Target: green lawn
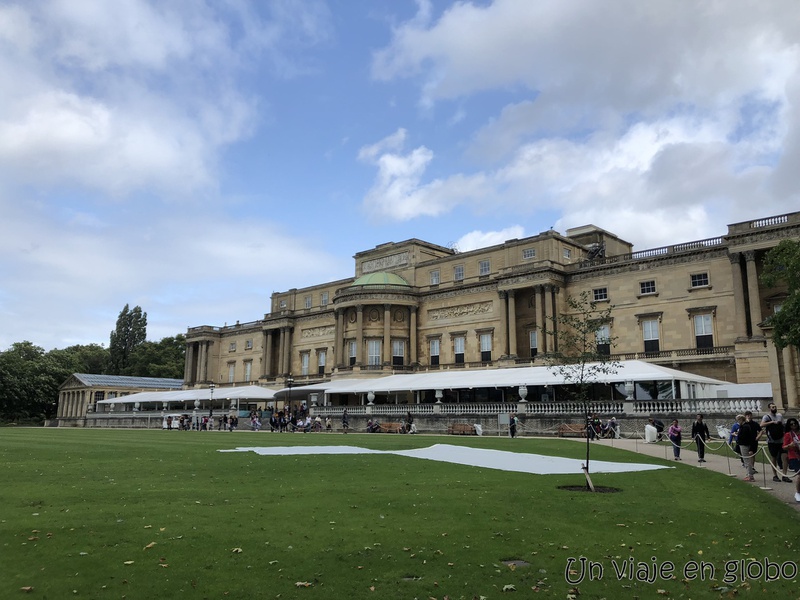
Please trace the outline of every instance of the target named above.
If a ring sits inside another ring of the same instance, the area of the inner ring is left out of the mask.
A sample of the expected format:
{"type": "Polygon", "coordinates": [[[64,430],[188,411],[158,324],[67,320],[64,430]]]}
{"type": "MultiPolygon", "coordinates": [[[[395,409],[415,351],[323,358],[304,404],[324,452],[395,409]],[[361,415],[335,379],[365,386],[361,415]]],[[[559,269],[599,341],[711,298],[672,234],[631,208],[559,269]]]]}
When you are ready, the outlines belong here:
{"type": "Polygon", "coordinates": [[[153,600],[163,598],[433,598],[566,597],[577,587],[581,599],[635,597],[709,598],[746,597],[797,597],[797,513],[756,488],[723,475],[601,446],[592,446],[592,459],[662,463],[674,468],[649,472],[592,476],[596,485],[619,487],[620,493],[595,494],[559,490],[557,486],[582,484],[582,476],[538,476],[426,461],[392,455],[264,456],[216,451],[241,446],[344,444],[391,450],[445,443],[582,458],[585,446],[564,440],[377,435],[301,434],[2,428],[0,436],[0,598],[120,598],[153,600]],[[644,582],[622,578],[615,570],[633,566],[640,579],[651,576],[653,566],[676,577],[644,582]],[[705,565],[702,576],[691,569],[705,565]]]}

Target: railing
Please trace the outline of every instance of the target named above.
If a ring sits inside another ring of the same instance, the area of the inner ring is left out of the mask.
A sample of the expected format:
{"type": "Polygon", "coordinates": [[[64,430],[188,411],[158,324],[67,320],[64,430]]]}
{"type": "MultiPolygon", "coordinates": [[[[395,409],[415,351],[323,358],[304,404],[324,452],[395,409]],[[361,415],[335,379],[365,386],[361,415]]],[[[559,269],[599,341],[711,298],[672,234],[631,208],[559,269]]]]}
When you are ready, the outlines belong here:
{"type": "Polygon", "coordinates": [[[604,265],[661,257],[724,245],[725,241],[723,237],[716,237],[700,240],[645,250],[629,253],[584,260],[570,265],[566,265],[565,269],[569,271],[584,269],[604,265]]]}

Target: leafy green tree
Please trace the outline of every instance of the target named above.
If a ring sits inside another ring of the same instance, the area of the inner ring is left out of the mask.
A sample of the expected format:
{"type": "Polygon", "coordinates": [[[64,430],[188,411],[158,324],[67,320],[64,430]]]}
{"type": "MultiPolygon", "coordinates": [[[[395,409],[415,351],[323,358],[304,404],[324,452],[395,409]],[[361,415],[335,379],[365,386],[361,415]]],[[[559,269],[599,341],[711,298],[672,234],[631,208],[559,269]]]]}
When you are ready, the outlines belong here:
{"type": "Polygon", "coordinates": [[[118,316],[115,330],[111,332],[109,348],[110,354],[110,361],[109,370],[110,374],[119,375],[124,374],[130,363],[131,356],[135,348],[146,341],[147,313],[142,311],[141,307],[137,306],[131,309],[127,303],[118,316]]]}
{"type": "Polygon", "coordinates": [[[0,419],[11,421],[29,420],[41,421],[55,416],[57,408],[58,388],[72,372],[70,361],[63,361],[61,356],[45,353],[43,349],[29,342],[14,343],[9,350],[0,353],[0,419]]]}
{"type": "Polygon", "coordinates": [[[800,349],[800,242],[793,240],[784,240],[766,254],[761,277],[762,284],[771,288],[781,287],[785,289],[787,296],[781,303],[780,310],[768,318],[767,323],[772,329],[772,338],[775,345],[780,350],[790,345],[800,349]]]}
{"type": "MultiPolygon", "coordinates": [[[[557,344],[557,352],[549,353],[544,357],[550,372],[558,376],[571,387],[573,399],[580,403],[587,422],[591,412],[592,391],[600,376],[617,373],[620,364],[605,350],[614,346],[616,338],[608,336],[598,337],[603,325],[610,323],[613,305],[600,309],[588,291],[584,291],[577,297],[570,296],[567,300],[567,310],[550,319],[553,325],[552,330],[545,332],[553,335],[557,344]]],[[[590,439],[587,431],[586,442],[586,471],[588,474],[590,458],[590,439]]]]}
{"type": "Polygon", "coordinates": [[[124,369],[122,374],[138,376],[182,379],[184,374],[185,354],[185,336],[181,334],[174,337],[166,337],[158,342],[145,341],[134,348],[131,354],[128,366],[124,369]]]}
{"type": "Polygon", "coordinates": [[[66,366],[70,365],[71,373],[104,374],[108,372],[109,358],[109,350],[98,344],[91,344],[87,345],[76,345],[68,347],[64,349],[56,349],[52,350],[47,354],[51,355],[66,366]]]}

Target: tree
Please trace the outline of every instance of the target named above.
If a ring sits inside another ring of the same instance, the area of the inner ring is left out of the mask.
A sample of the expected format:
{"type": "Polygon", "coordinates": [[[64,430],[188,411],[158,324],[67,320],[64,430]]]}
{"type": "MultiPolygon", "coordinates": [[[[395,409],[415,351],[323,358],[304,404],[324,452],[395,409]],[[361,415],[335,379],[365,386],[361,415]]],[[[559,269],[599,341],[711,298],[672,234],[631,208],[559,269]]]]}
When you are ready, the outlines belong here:
{"type": "MultiPolygon", "coordinates": [[[[593,387],[598,381],[599,376],[616,373],[620,364],[611,358],[610,353],[604,350],[613,346],[616,339],[603,332],[602,326],[610,323],[613,306],[600,309],[588,291],[584,291],[577,297],[568,297],[567,301],[568,311],[551,318],[553,329],[545,332],[554,336],[557,343],[557,352],[546,354],[545,359],[549,370],[560,377],[565,383],[572,386],[573,398],[580,403],[588,424],[593,387]]],[[[590,439],[587,430],[586,443],[586,472],[588,476],[590,456],[590,439]]]]}
{"type": "Polygon", "coordinates": [[[131,354],[128,367],[124,369],[122,374],[137,376],[182,379],[184,374],[185,354],[185,336],[181,334],[174,337],[166,337],[158,342],[146,341],[134,348],[131,354]]]}
{"type": "Polygon", "coordinates": [[[769,288],[782,287],[786,289],[787,297],[780,304],[780,309],[767,319],[767,325],[772,328],[772,338],[775,345],[779,350],[789,346],[800,348],[800,242],[793,240],[784,240],[766,254],[761,277],[762,284],[769,288]]]}
{"type": "Polygon", "coordinates": [[[13,344],[8,351],[0,352],[0,418],[11,421],[31,420],[40,422],[55,416],[57,408],[58,388],[72,372],[71,364],[65,364],[58,355],[46,354],[42,348],[27,341],[13,344]]]}
{"type": "Polygon", "coordinates": [[[124,373],[130,362],[131,355],[135,348],[146,341],[147,313],[143,312],[141,307],[137,306],[131,309],[127,303],[120,313],[116,323],[116,329],[111,332],[109,348],[110,354],[110,363],[109,368],[110,374],[119,375],[124,373]]]}

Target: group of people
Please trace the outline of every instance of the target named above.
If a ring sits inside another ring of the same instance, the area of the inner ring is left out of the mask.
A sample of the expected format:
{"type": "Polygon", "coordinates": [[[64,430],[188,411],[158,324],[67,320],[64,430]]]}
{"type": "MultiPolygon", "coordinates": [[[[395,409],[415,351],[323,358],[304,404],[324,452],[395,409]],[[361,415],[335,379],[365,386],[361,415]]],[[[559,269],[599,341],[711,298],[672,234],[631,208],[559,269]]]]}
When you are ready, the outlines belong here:
{"type": "MultiPolygon", "coordinates": [[[[730,430],[728,443],[739,456],[742,465],[746,472],[743,480],[751,482],[755,481],[755,461],[760,441],[766,437],[766,449],[769,459],[770,469],[773,473],[773,482],[795,483],[795,500],[800,503],[800,421],[793,417],[784,420],[775,403],[769,403],[767,412],[760,420],[754,419],[751,410],[738,415],[730,430]]],[[[697,414],[691,428],[691,440],[696,443],[698,462],[705,462],[705,454],[706,442],[711,438],[702,414],[697,414]]],[[[682,428],[676,418],[669,427],[667,434],[672,443],[675,460],[681,460],[682,428]]]]}
{"type": "Polygon", "coordinates": [[[594,440],[602,438],[613,438],[618,437],[619,427],[615,417],[611,417],[604,424],[597,413],[593,413],[587,417],[587,434],[590,440],[594,440]]]}

